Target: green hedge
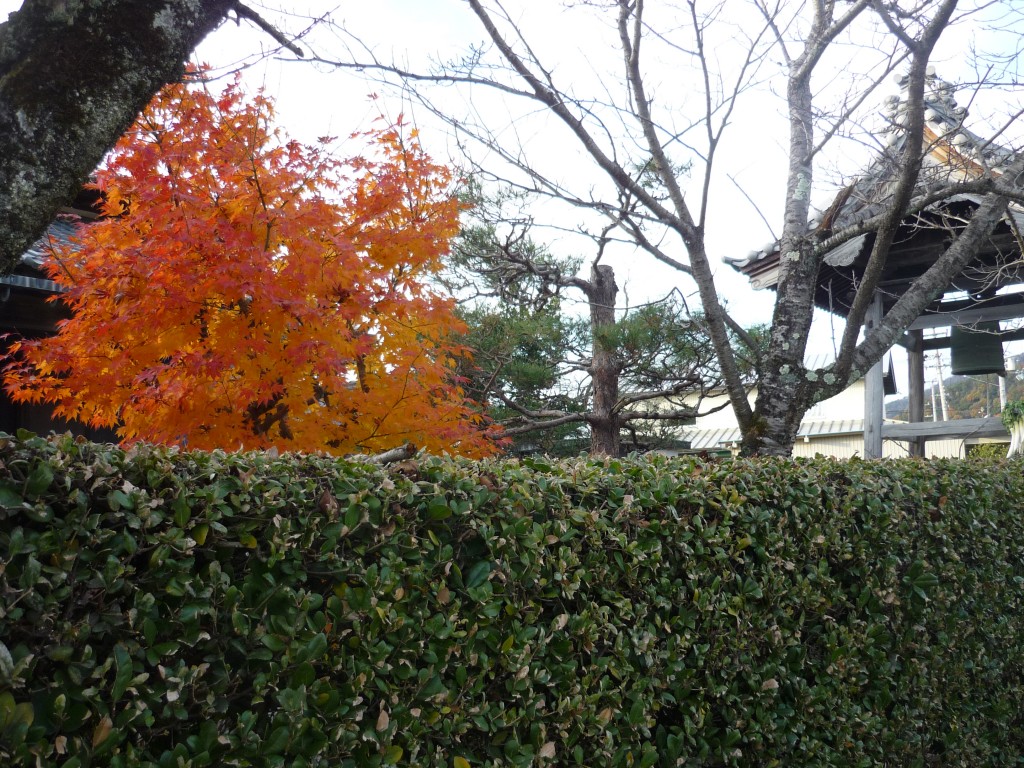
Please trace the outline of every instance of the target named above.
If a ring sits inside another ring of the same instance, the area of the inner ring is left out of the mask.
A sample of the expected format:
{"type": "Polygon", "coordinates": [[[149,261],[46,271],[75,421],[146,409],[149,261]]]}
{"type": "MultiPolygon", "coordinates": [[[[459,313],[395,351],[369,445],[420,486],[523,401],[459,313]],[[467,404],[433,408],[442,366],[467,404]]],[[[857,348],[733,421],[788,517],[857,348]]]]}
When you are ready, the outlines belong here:
{"type": "Polygon", "coordinates": [[[1024,525],[1021,463],[647,460],[459,462],[433,459],[385,470],[318,457],[184,453],[145,447],[128,451],[65,439],[1,438],[0,451],[0,766],[450,766],[1006,766],[1024,763],[1024,525]]]}

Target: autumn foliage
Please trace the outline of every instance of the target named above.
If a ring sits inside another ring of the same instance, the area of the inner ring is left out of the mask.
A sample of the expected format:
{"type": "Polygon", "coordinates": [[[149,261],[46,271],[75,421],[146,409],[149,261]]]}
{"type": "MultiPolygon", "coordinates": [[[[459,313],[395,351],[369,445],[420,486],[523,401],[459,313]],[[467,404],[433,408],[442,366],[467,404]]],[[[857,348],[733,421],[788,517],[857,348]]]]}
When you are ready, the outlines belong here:
{"type": "Polygon", "coordinates": [[[332,157],[327,139],[313,146],[285,140],[272,125],[273,104],[262,94],[247,98],[236,81],[217,96],[199,84],[170,86],[160,94],[118,144],[96,179],[105,196],[103,220],[81,227],[77,243],[55,251],[47,269],[67,291],[60,297],[74,312],[55,337],[16,342],[4,370],[6,387],[16,401],[53,403],[57,415],[98,426],[116,426],[125,442],[141,440],[200,448],[279,448],[343,453],[380,451],[408,442],[432,450],[482,455],[493,447],[478,413],[452,379],[453,359],[462,352],[450,339],[460,328],[451,303],[428,285],[458,228],[459,205],[451,193],[450,171],[432,162],[401,123],[354,137],[367,145],[361,156],[343,161],[332,157]]]}

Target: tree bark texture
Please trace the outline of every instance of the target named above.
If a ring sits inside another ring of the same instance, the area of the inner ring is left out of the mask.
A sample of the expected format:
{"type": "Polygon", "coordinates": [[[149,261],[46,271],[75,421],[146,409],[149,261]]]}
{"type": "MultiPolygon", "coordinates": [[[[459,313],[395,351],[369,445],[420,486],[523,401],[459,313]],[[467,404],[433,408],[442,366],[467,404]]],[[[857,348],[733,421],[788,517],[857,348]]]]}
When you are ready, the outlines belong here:
{"type": "Polygon", "coordinates": [[[591,430],[591,455],[618,456],[620,452],[620,423],[616,410],[619,397],[618,390],[621,365],[616,352],[616,343],[609,335],[615,332],[615,303],[618,291],[612,266],[594,264],[587,290],[593,338],[592,357],[589,372],[592,378],[593,394],[592,409],[588,419],[591,430]]]}
{"type": "Polygon", "coordinates": [[[181,77],[189,52],[235,8],[237,0],[28,0],[0,26],[0,273],[9,272],[29,245],[39,238],[62,207],[69,204],[89,175],[160,87],[181,77]]]}
{"type": "Polygon", "coordinates": [[[806,408],[807,386],[803,360],[813,316],[813,287],[816,283],[820,265],[807,236],[807,225],[813,181],[814,113],[810,80],[814,65],[820,56],[824,38],[831,19],[818,13],[804,54],[791,64],[787,95],[790,129],[789,161],[783,231],[780,246],[779,279],[768,348],[751,423],[747,426],[740,421],[744,454],[789,455],[806,408]]]}

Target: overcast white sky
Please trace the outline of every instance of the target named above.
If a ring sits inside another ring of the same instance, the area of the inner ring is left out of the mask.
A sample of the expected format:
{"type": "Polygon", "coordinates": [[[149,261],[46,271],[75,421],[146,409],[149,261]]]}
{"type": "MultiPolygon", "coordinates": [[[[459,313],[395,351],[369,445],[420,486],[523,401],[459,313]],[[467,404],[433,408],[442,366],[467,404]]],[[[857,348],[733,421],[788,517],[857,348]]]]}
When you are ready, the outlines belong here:
{"type": "MultiPolygon", "coordinates": [[[[442,127],[425,112],[354,73],[265,59],[246,72],[248,83],[263,83],[277,99],[282,123],[297,137],[306,139],[325,134],[342,135],[368,126],[382,105],[391,115],[404,111],[423,127],[423,141],[436,156],[460,162],[442,127]],[[366,99],[371,89],[382,96],[376,103],[366,99]]],[[[432,59],[448,60],[462,55],[471,44],[484,42],[483,30],[461,0],[382,0],[373,4],[341,2],[332,17],[360,34],[385,61],[394,57],[414,68],[432,59]]],[[[575,82],[593,76],[597,67],[586,61],[580,41],[609,33],[600,21],[587,24],[576,17],[569,28],[559,3],[534,1],[507,3],[531,30],[531,41],[541,55],[558,63],[558,75],[575,82]]],[[[532,141],[531,150],[560,165],[565,177],[592,174],[592,167],[571,143],[552,142],[546,134],[552,123],[542,114],[526,119],[512,108],[491,99],[488,120],[509,139],[532,141]]],[[[693,287],[682,275],[646,257],[621,249],[605,259],[616,268],[623,307],[661,298],[674,286],[692,295],[693,287]]],[[[773,239],[768,229],[739,194],[730,189],[735,208],[721,207],[727,220],[709,226],[712,257],[741,256],[773,239]]],[[[781,181],[785,155],[778,134],[767,132],[754,137],[735,137],[739,150],[729,157],[731,171],[751,188],[766,187],[765,180],[781,181]]],[[[742,323],[766,322],[771,316],[772,295],[750,290],[745,280],[724,264],[719,268],[725,295],[742,323]]],[[[258,32],[235,28],[221,30],[197,51],[197,57],[217,65],[234,60],[229,52],[249,52],[261,40],[258,32]]],[[[545,241],[554,251],[589,254],[590,244],[551,230],[545,241]]],[[[779,221],[778,196],[761,195],[768,217],[779,221]]],[[[578,213],[559,210],[559,222],[571,226],[581,219],[578,213]]],[[[483,111],[489,96],[477,92],[472,98],[472,107],[483,111]]],[[[465,96],[450,95],[454,110],[467,109],[465,96]]],[[[328,54],[331,42],[320,38],[321,53],[328,54]]]]}
{"type": "MultiPolygon", "coordinates": [[[[712,257],[741,256],[774,240],[774,235],[745,197],[750,195],[774,228],[780,227],[787,138],[782,101],[767,90],[742,103],[720,157],[721,169],[743,186],[743,194],[721,172],[715,183],[708,223],[708,247],[712,257]]],[[[435,155],[461,162],[441,126],[426,113],[353,73],[265,59],[247,73],[248,82],[263,83],[277,97],[282,121],[296,137],[310,138],[328,133],[339,136],[367,126],[382,106],[392,114],[404,110],[424,127],[424,142],[435,155]],[[365,95],[372,90],[382,95],[373,103],[365,95]]],[[[372,3],[339,1],[336,6],[313,2],[314,14],[333,6],[332,18],[360,36],[383,61],[398,60],[412,69],[423,68],[431,60],[450,60],[463,55],[472,44],[484,42],[484,32],[462,0],[378,0],[372,3]]],[[[553,62],[554,76],[581,88],[620,66],[606,23],[577,12],[569,17],[562,9],[563,3],[550,0],[507,0],[504,4],[542,60],[553,62]],[[608,62],[594,62],[594,41],[607,39],[608,62]]],[[[478,92],[472,97],[472,107],[486,113],[488,122],[510,140],[524,140],[548,162],[553,154],[567,175],[590,174],[592,167],[571,142],[551,142],[551,121],[541,114],[525,118],[517,110],[478,92]]],[[[693,296],[692,286],[684,276],[631,249],[621,249],[605,259],[616,268],[623,306],[659,299],[674,286],[693,296]]],[[[716,277],[734,315],[743,324],[770,321],[773,293],[753,290],[731,267],[721,263],[716,277]]],[[[940,75],[951,79],[965,75],[966,51],[972,45],[993,45],[991,32],[966,24],[948,36],[934,58],[940,75]]],[[[225,52],[254,50],[261,40],[258,31],[225,28],[199,50],[198,57],[216,64],[232,60],[225,52]]],[[[841,332],[841,322],[820,312],[812,342],[814,352],[828,353],[834,332],[841,332]]],[[[694,74],[668,68],[651,76],[651,89],[686,91],[685,78],[694,74]]],[[[555,251],[579,252],[589,245],[552,230],[548,243],[555,251]]],[[[851,154],[834,159],[846,173],[854,172],[869,159],[854,146],[851,154]]],[[[735,56],[727,32],[711,55],[724,69],[735,56]]],[[[315,43],[321,56],[340,50],[340,41],[320,36],[315,43]]],[[[751,20],[741,15],[724,23],[735,27],[733,34],[748,27],[751,20]]],[[[451,100],[453,110],[467,110],[467,96],[440,95],[451,100]]],[[[901,380],[906,357],[898,348],[894,356],[901,380]]],[[[899,91],[891,81],[876,99],[899,91]]],[[[732,0],[726,6],[750,11],[748,4],[732,0]]],[[[559,223],[563,223],[574,214],[559,211],[559,223]]],[[[831,200],[828,191],[817,201],[824,206],[831,200]]],[[[663,19],[667,29],[675,20],[663,19]]],[[[983,111],[979,103],[971,114],[983,111]]]]}
{"type": "MultiPolygon", "coordinates": [[[[324,135],[344,136],[368,127],[381,109],[393,116],[402,111],[423,127],[422,141],[436,158],[460,161],[443,128],[427,114],[355,73],[265,57],[246,70],[245,81],[251,89],[262,85],[277,101],[279,123],[295,138],[309,141],[324,135]],[[376,102],[367,98],[371,90],[381,94],[376,102]]],[[[393,0],[280,3],[268,0],[267,19],[281,21],[275,7],[304,8],[307,16],[329,13],[372,45],[382,60],[397,59],[416,69],[431,59],[450,60],[463,54],[472,43],[483,43],[485,34],[462,0],[393,0]]],[[[786,139],[781,102],[767,90],[745,104],[722,155],[727,169],[775,227],[780,223],[786,139]]],[[[609,62],[596,62],[580,50],[609,32],[601,22],[590,22],[576,14],[568,18],[554,0],[507,0],[505,4],[522,22],[541,57],[555,63],[555,75],[574,84],[590,82],[607,67],[618,67],[609,39],[609,62]]],[[[708,213],[708,244],[711,257],[742,256],[775,238],[748,202],[723,175],[713,190],[721,202],[708,213]]],[[[452,94],[454,108],[465,109],[470,97],[475,108],[486,112],[495,129],[528,141],[536,150],[539,135],[546,161],[558,160],[567,176],[591,173],[570,143],[551,142],[544,114],[525,119],[512,108],[479,94],[469,97],[452,94]]],[[[661,297],[673,286],[694,293],[686,278],[644,256],[622,249],[607,259],[615,268],[621,289],[620,302],[634,305],[661,297]]],[[[250,25],[229,23],[213,34],[197,51],[195,59],[225,68],[274,44],[266,35],[250,25]]],[[[752,290],[732,268],[722,264],[718,271],[722,292],[740,323],[749,324],[770,320],[773,293],[752,290]]],[[[964,60],[963,51],[978,31],[966,28],[948,42],[937,58],[940,76],[957,77],[964,60]]],[[[667,69],[652,76],[652,86],[685,93],[688,73],[667,69]]],[[[554,251],[581,252],[588,244],[552,231],[549,243],[554,251]]],[[[815,349],[827,351],[832,328],[826,315],[816,329],[815,349]]],[[[321,56],[340,55],[338,41],[321,34],[313,42],[321,56]]],[[[0,0],[0,18],[21,5],[17,0],[0,0]]],[[[305,25],[301,17],[282,21],[294,33],[305,25]]],[[[711,53],[727,60],[729,39],[722,39],[722,49],[711,53]]],[[[746,20],[741,15],[732,23],[741,30],[746,20]]],[[[863,160],[851,155],[850,172],[863,160]]],[[[898,91],[895,83],[878,97],[898,91]]],[[[561,212],[561,223],[577,223],[561,212]]]]}

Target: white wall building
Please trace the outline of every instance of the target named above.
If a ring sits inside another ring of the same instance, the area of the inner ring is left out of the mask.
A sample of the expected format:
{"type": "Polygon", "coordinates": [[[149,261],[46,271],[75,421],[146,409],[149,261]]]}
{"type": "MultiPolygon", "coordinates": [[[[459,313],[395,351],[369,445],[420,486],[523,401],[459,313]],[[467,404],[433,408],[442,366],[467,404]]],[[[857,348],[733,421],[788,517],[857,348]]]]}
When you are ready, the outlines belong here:
{"type": "MultiPolygon", "coordinates": [[[[840,458],[850,458],[864,455],[864,412],[865,406],[864,383],[861,379],[841,393],[816,405],[807,412],[801,424],[793,451],[793,456],[812,457],[818,454],[840,458]]],[[[681,428],[681,437],[689,441],[692,450],[718,451],[724,449],[736,450],[740,442],[740,433],[735,416],[725,393],[705,397],[699,406],[700,412],[706,412],[720,406],[725,407],[697,418],[694,425],[681,428]]],[[[925,451],[927,457],[964,457],[968,443],[989,441],[962,439],[928,440],[925,451]]],[[[885,458],[907,457],[909,453],[908,443],[886,440],[883,445],[883,454],[885,458]]],[[[757,390],[750,392],[749,398],[752,404],[757,390]]],[[[697,406],[695,397],[686,404],[697,406]]]]}

